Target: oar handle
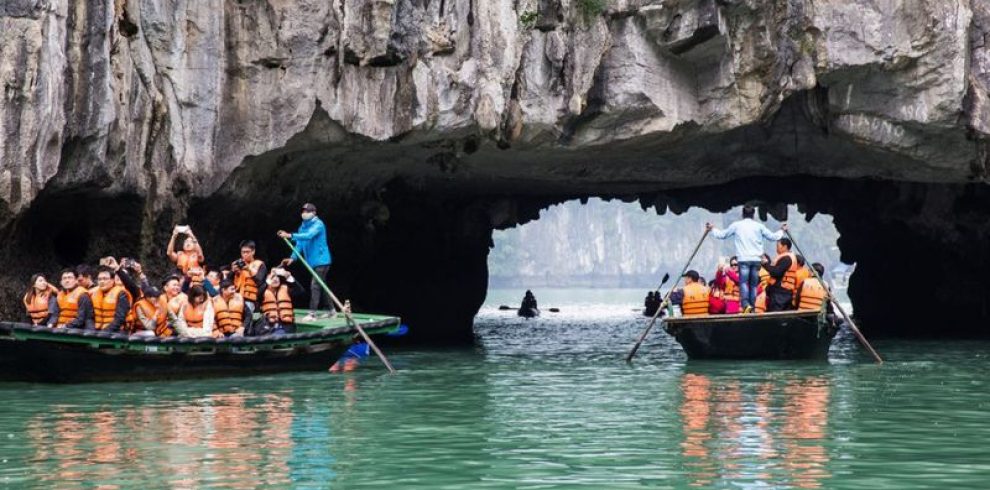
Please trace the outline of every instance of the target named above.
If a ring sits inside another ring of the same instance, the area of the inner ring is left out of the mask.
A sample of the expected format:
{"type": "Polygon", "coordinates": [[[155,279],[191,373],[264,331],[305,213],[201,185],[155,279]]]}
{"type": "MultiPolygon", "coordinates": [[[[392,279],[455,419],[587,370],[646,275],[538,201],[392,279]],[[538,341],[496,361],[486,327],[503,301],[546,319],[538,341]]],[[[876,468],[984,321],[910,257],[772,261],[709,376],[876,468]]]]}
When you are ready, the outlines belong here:
{"type": "Polygon", "coordinates": [[[668,303],[672,293],[677,287],[708,235],[710,231],[707,227],[701,238],[697,244],[681,272],[676,279],[674,284],[665,295],[659,307],[652,317],[649,324],[637,341],[627,356],[626,361],[630,363],[643,342],[655,324],[657,319],[668,303]]]}
{"type": "Polygon", "coordinates": [[[395,369],[383,353],[364,330],[353,318],[350,311],[348,311],[333,293],[326,284],[305,259],[288,238],[283,237],[283,240],[320,286],[328,295],[340,311],[344,314],[347,321],[353,328],[355,328],[382,361],[391,373],[396,373],[395,369]]]}
{"type": "MultiPolygon", "coordinates": [[[[825,284],[825,282],[815,269],[809,265],[809,267],[816,278],[824,288],[829,301],[840,313],[845,319],[856,337],[872,356],[878,364],[885,362],[865,337],[850,316],[842,307],[836,299],[829,288],[825,284]]],[[[807,257],[803,252],[789,230],[783,230],[799,253],[807,259],[807,257]]]]}

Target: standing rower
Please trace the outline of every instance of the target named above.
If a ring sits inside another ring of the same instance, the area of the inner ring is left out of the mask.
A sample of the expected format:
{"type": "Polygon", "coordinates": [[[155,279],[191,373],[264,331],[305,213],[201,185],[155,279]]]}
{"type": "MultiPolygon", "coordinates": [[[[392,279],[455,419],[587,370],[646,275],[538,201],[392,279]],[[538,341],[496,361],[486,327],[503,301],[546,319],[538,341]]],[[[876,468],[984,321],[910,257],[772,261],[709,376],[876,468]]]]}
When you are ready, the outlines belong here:
{"type": "MultiPolygon", "coordinates": [[[[315,205],[311,203],[305,203],[302,207],[301,217],[302,222],[296,233],[289,233],[281,229],[277,233],[279,237],[292,240],[304,260],[312,267],[316,274],[310,281],[310,298],[309,305],[310,313],[302,319],[307,322],[315,319],[314,311],[318,310],[322,302],[327,303],[329,312],[328,316],[332,317],[336,315],[335,308],[329,297],[318,282],[317,277],[325,282],[332,259],[328,244],[326,227],[324,223],[316,214],[317,210],[315,205]]],[[[283,268],[290,265],[300,256],[294,253],[291,257],[282,261],[283,268]]]]}
{"type": "Polygon", "coordinates": [[[764,240],[771,241],[779,240],[787,229],[786,223],[781,225],[781,230],[773,233],[764,225],[754,220],[755,208],[750,205],[745,205],[742,210],[743,219],[734,222],[724,230],[714,228],[711,223],[706,223],[706,229],[711,231],[713,237],[720,239],[734,237],[735,254],[739,263],[740,289],[740,303],[744,313],[751,312],[757,293],[756,288],[759,283],[760,260],[763,253],[763,246],[764,240]]]}

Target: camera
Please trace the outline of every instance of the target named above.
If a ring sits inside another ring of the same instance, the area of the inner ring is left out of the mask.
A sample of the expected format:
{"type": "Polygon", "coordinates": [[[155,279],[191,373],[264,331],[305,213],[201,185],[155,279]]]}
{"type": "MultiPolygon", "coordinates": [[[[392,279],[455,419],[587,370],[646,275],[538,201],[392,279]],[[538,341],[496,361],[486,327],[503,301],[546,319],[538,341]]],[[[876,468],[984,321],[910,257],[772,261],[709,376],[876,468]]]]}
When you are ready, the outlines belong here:
{"type": "Polygon", "coordinates": [[[235,261],[235,265],[240,268],[242,268],[242,269],[247,267],[247,263],[242,259],[239,259],[235,261]]]}

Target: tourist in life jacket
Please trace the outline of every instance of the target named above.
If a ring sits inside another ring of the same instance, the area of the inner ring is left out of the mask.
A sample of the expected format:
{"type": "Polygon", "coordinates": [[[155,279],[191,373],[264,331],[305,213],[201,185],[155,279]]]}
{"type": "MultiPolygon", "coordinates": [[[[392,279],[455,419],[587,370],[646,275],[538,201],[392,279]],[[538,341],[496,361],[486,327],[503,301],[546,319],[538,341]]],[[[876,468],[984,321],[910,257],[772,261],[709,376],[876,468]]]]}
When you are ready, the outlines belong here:
{"type": "Polygon", "coordinates": [[[188,225],[184,226],[177,225],[173,228],[171,237],[167,246],[167,256],[184,275],[189,275],[190,270],[196,268],[201,267],[205,259],[202,249],[197,239],[188,225]],[[182,249],[178,251],[175,250],[175,243],[179,234],[184,234],[185,238],[182,243],[182,249]]]}
{"type": "Polygon", "coordinates": [[[233,275],[233,282],[237,288],[237,292],[243,297],[252,314],[257,310],[257,304],[261,297],[265,284],[265,279],[268,273],[265,263],[255,258],[256,243],[247,239],[240,244],[240,258],[231,264],[231,271],[233,275]]]}
{"type": "Polygon", "coordinates": [[[739,263],[736,257],[734,256],[730,258],[727,266],[720,264],[716,273],[715,286],[721,293],[724,304],[724,313],[729,314],[738,314],[741,310],[741,293],[739,285],[739,263]]]}
{"type": "Polygon", "coordinates": [[[76,267],[75,271],[78,283],[78,285],[82,287],[91,295],[96,291],[95,275],[96,273],[94,268],[85,264],[81,264],[76,267]]]}
{"type": "Polygon", "coordinates": [[[724,239],[734,237],[735,254],[738,258],[739,266],[741,306],[745,312],[751,310],[757,294],[756,289],[759,282],[760,257],[763,252],[764,240],[771,241],[779,240],[787,229],[787,224],[781,224],[781,230],[776,232],[770,232],[766,226],[754,220],[755,214],[755,207],[748,204],[743,207],[742,212],[743,219],[732,223],[729,227],[724,230],[717,229],[710,223],[706,223],[706,229],[711,231],[713,237],[717,239],[724,239]]]}
{"type": "Polygon", "coordinates": [[[293,307],[292,296],[306,292],[303,288],[285,268],[274,268],[267,279],[267,286],[261,308],[262,312],[262,323],[255,333],[260,334],[268,334],[291,333],[295,332],[294,311],[293,307]]]}
{"type": "Polygon", "coordinates": [[[187,301],[183,302],[173,323],[173,327],[178,337],[209,337],[213,335],[213,329],[215,318],[213,303],[201,286],[192,286],[187,293],[187,301]]]}
{"type": "Polygon", "coordinates": [[[179,276],[170,276],[163,281],[162,286],[162,293],[158,299],[159,305],[165,310],[168,327],[157,334],[166,337],[175,335],[175,327],[181,308],[187,301],[187,295],[181,291],[180,280],[179,276]]]}
{"type": "MultiPolygon", "coordinates": [[[[311,312],[318,311],[322,303],[327,304],[328,316],[332,318],[336,315],[334,304],[317,281],[317,275],[321,280],[326,281],[327,273],[332,262],[332,257],[328,247],[327,232],[325,224],[317,215],[316,205],[306,202],[302,207],[301,214],[302,222],[296,233],[289,233],[283,230],[278,230],[277,235],[282,238],[291,239],[304,260],[312,267],[316,274],[311,280],[309,308],[311,312]]],[[[300,257],[294,253],[291,257],[283,260],[281,266],[287,267],[300,257]]],[[[310,313],[302,320],[307,321],[315,320],[315,314],[310,313]]]]}
{"type": "Polygon", "coordinates": [[[681,289],[682,295],[680,302],[681,309],[683,316],[696,316],[708,314],[709,308],[709,304],[710,290],[704,283],[700,282],[700,276],[695,270],[689,270],[684,274],[685,286],[681,289]]]}
{"type": "Polygon", "coordinates": [[[244,336],[251,322],[251,314],[233,282],[225,281],[220,284],[220,294],[212,299],[215,318],[213,336],[217,338],[236,336],[244,336]]]}
{"type": "Polygon", "coordinates": [[[135,325],[132,331],[132,335],[147,337],[167,337],[172,336],[171,328],[168,324],[168,318],[167,307],[159,299],[162,295],[159,289],[148,285],[142,288],[142,293],[134,306],[135,325]]]}
{"type": "Polygon", "coordinates": [[[86,289],[79,285],[75,269],[64,269],[60,275],[60,284],[62,288],[56,297],[57,309],[55,327],[61,327],[83,329],[94,329],[94,312],[91,298],[86,289]]]}
{"type": "Polygon", "coordinates": [[[131,306],[127,293],[123,287],[115,284],[116,274],[110,267],[102,266],[97,270],[97,288],[92,297],[95,325],[96,330],[106,330],[112,332],[117,332],[127,328],[127,319],[131,306]]]}
{"type": "Polygon", "coordinates": [[[776,244],[777,258],[771,263],[764,263],[763,266],[769,274],[769,281],[766,290],[766,312],[786,311],[793,309],[793,299],[796,288],[798,266],[796,258],[791,251],[791,241],[787,238],[781,238],[776,244]]]}
{"type": "Polygon", "coordinates": [[[32,275],[30,282],[30,286],[23,298],[23,302],[32,325],[54,326],[58,310],[56,297],[59,291],[49,283],[41,273],[32,275]]]}
{"type": "MultiPolygon", "coordinates": [[[[813,276],[803,281],[795,296],[798,310],[815,311],[820,311],[824,305],[827,305],[827,310],[831,312],[831,303],[828,299],[830,295],[828,290],[828,286],[824,284],[817,278],[813,276]]],[[[823,264],[815,263],[811,265],[818,274],[818,277],[823,277],[825,272],[823,264]]]]}

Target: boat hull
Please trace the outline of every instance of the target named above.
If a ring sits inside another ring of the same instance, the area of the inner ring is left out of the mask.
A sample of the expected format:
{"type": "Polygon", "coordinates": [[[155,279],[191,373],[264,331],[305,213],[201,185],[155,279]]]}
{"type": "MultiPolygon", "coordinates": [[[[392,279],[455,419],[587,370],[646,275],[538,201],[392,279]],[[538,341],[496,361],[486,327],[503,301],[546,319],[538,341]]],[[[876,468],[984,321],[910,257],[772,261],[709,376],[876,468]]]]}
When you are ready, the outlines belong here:
{"type": "Polygon", "coordinates": [[[526,318],[532,318],[540,316],[540,310],[536,308],[520,308],[517,312],[518,316],[526,318]]]}
{"type": "MultiPolygon", "coordinates": [[[[120,334],[88,330],[54,329],[15,323],[0,323],[0,380],[63,383],[166,380],[242,376],[299,371],[326,370],[359,337],[356,329],[343,324],[344,319],[322,320],[322,325],[297,325],[300,331],[294,334],[222,339],[204,338],[138,338],[120,334]]],[[[370,315],[353,315],[369,335],[388,333],[399,328],[399,318],[370,315]]]]}
{"type": "Polygon", "coordinates": [[[665,323],[665,328],[680,344],[690,359],[780,360],[811,359],[827,359],[829,348],[837,330],[833,323],[815,312],[781,312],[779,313],[735,315],[717,315],[669,319],[665,323]]]}

